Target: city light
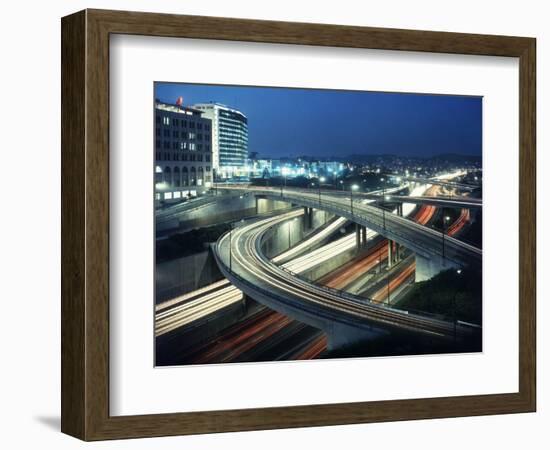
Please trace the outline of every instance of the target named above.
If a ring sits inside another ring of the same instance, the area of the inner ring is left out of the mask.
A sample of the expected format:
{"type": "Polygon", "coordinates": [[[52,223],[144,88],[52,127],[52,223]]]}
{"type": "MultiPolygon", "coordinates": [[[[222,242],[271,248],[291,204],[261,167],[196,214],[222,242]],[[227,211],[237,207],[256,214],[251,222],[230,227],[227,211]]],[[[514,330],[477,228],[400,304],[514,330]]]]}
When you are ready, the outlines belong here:
{"type": "MultiPolygon", "coordinates": [[[[462,336],[474,343],[468,323],[478,323],[474,305],[481,311],[480,292],[473,289],[471,275],[480,266],[482,250],[473,246],[482,228],[469,227],[477,218],[470,210],[481,207],[481,199],[470,193],[482,180],[481,165],[457,165],[457,159],[433,158],[420,147],[416,156],[385,153],[395,150],[391,134],[386,148],[365,145],[363,149],[327,137],[327,148],[323,148],[322,123],[309,130],[298,128],[288,143],[285,136],[300,116],[284,107],[280,117],[293,119],[287,128],[256,125],[273,123],[268,117],[274,110],[258,101],[261,108],[249,108],[251,149],[246,138],[236,150],[224,141],[249,137],[246,116],[228,107],[221,111],[213,104],[181,105],[176,112],[171,105],[156,102],[155,194],[157,236],[179,238],[159,241],[158,256],[184,260],[192,274],[195,254],[213,256],[215,263],[226,278],[220,285],[218,270],[202,273],[199,280],[181,280],[181,264],[158,264],[154,269],[168,282],[155,291],[167,296],[154,320],[157,336],[177,330],[177,336],[201,345],[185,345],[185,359],[197,364],[225,359],[231,342],[231,357],[236,361],[262,354],[280,358],[331,357],[329,345],[334,336],[311,327],[294,334],[292,321],[326,319],[357,330],[362,343],[362,330],[380,329],[380,337],[394,332],[397,346],[405,330],[404,347],[411,332],[429,333],[430,339],[415,341],[419,351],[430,352],[431,339],[440,339],[434,349],[449,351],[462,350],[462,336]],[[246,295],[247,305],[255,308],[256,295],[274,305],[295,303],[286,318],[273,311],[234,319],[234,310],[246,295]],[[453,305],[408,295],[419,281],[433,293],[433,299],[446,298],[450,289],[453,305]],[[202,335],[207,320],[217,321],[225,312],[229,329],[202,335]],[[457,286],[462,284],[473,292],[465,309],[462,304],[469,293],[457,286]],[[449,287],[445,277],[454,272],[456,284],[449,287]],[[407,177],[418,169],[418,177],[414,183],[407,177]],[[300,133],[308,133],[300,144],[300,133]]],[[[161,339],[156,343],[170,363],[172,348],[161,339]]],[[[347,114],[341,123],[352,133],[353,114],[347,114]]],[[[404,136],[405,147],[414,153],[418,145],[404,136]]],[[[368,132],[395,133],[395,127],[368,132]]],[[[326,122],[331,128],[338,119],[335,115],[326,122]]],[[[190,89],[187,84],[173,89],[190,89]]]]}

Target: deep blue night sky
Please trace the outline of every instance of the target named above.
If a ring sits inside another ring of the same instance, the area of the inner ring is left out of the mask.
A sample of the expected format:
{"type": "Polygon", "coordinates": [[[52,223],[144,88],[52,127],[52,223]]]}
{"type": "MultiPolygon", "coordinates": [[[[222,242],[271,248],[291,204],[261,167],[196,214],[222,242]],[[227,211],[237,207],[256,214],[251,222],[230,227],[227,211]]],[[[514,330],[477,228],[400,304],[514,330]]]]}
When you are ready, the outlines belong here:
{"type": "Polygon", "coordinates": [[[174,103],[179,96],[183,96],[185,106],[203,102],[220,102],[241,111],[248,117],[249,133],[249,151],[256,151],[263,157],[295,156],[306,155],[321,157],[342,156],[353,154],[392,154],[404,156],[430,156],[446,153],[453,153],[481,156],[482,144],[482,98],[471,97],[309,89],[295,89],[167,83],[157,83],[155,87],[155,97],[167,103],[174,103]]]}

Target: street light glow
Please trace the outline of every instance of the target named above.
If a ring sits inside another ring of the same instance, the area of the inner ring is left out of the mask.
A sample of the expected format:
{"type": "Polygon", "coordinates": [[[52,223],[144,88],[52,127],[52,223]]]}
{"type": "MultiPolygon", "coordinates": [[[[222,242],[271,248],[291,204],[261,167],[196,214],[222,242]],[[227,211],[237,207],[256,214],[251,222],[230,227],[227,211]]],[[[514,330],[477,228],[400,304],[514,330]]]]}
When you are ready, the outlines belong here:
{"type": "Polygon", "coordinates": [[[356,184],[355,184],[351,186],[352,191],[353,190],[356,190],[360,187],[356,184]]]}

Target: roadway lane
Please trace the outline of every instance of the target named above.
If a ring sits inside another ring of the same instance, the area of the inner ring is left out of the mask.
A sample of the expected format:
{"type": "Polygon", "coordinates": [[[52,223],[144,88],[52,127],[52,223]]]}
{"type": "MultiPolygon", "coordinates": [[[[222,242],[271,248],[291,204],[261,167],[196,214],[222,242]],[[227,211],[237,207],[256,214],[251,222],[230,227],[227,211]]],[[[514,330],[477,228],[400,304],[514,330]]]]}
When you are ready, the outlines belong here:
{"type": "Polygon", "coordinates": [[[240,187],[242,189],[255,194],[286,201],[300,205],[325,210],[365,226],[401,244],[426,258],[443,257],[459,266],[474,264],[481,265],[482,250],[459,240],[448,236],[445,238],[444,251],[442,241],[442,233],[372,205],[356,198],[348,198],[328,192],[321,195],[321,202],[317,191],[310,190],[286,189],[283,193],[278,189],[266,187],[240,187]]]}
{"type": "MultiPolygon", "coordinates": [[[[452,323],[429,317],[413,315],[408,312],[374,304],[363,298],[332,290],[302,280],[286,270],[273,264],[261,254],[260,248],[262,240],[276,219],[271,218],[242,226],[233,231],[231,239],[227,233],[219,240],[215,248],[216,259],[226,277],[252,297],[272,308],[323,330],[323,324],[336,322],[359,328],[375,326],[385,329],[395,329],[446,336],[452,336],[454,328],[452,323]],[[231,259],[231,271],[229,267],[229,259],[231,259]]],[[[284,221],[288,219],[283,215],[276,220],[284,221]]]]}

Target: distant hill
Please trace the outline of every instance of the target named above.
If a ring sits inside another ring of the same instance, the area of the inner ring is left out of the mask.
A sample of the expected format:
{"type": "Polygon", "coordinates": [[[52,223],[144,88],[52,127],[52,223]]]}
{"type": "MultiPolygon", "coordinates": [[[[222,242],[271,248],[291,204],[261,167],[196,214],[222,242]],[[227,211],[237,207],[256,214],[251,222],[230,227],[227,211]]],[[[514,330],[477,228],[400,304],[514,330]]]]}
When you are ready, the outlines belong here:
{"type": "Polygon", "coordinates": [[[481,155],[467,155],[451,153],[436,155],[430,157],[410,156],[403,156],[387,154],[380,155],[368,154],[353,154],[343,158],[341,157],[337,159],[358,163],[370,163],[378,161],[390,161],[398,159],[400,160],[421,161],[425,161],[454,163],[481,163],[482,159],[481,155]]]}
{"type": "Polygon", "coordinates": [[[466,155],[450,153],[448,154],[443,154],[434,156],[427,159],[434,161],[444,161],[456,163],[460,162],[469,163],[482,163],[482,155],[466,155]]]}

